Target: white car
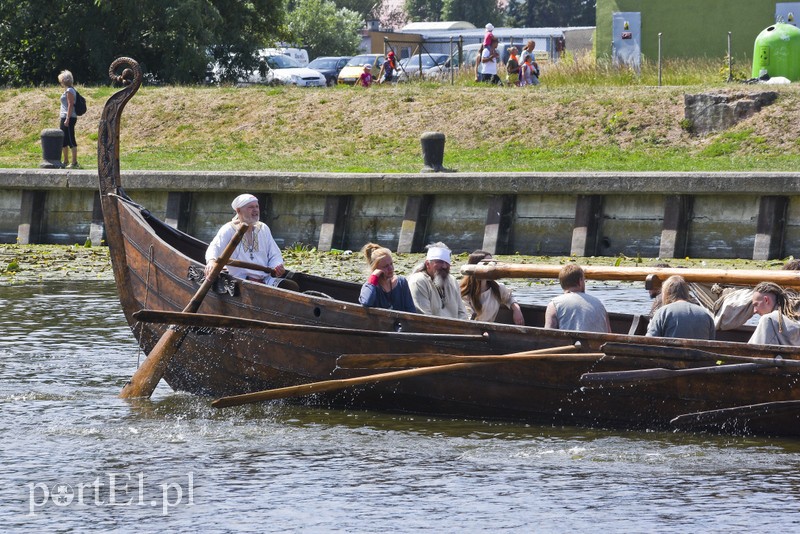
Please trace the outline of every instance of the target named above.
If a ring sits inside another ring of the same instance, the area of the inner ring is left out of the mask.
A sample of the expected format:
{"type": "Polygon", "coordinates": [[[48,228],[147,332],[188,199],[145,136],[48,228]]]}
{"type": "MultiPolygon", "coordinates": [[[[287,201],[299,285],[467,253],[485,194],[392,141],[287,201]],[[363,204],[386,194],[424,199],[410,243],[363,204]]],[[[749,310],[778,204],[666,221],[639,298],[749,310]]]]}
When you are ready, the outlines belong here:
{"type": "MultiPolygon", "coordinates": [[[[258,55],[259,61],[259,67],[236,80],[236,85],[240,86],[253,84],[294,85],[300,87],[326,87],[326,77],[318,71],[301,66],[294,58],[279,53],[271,54],[265,50],[261,50],[258,55]]],[[[207,74],[207,79],[213,81],[220,81],[219,65],[215,64],[207,74]]]]}
{"type": "MultiPolygon", "coordinates": [[[[286,85],[294,85],[300,87],[326,87],[326,79],[324,75],[315,70],[300,66],[299,62],[293,58],[282,54],[276,55],[265,55],[260,57],[267,67],[262,81],[256,83],[276,83],[286,85]]],[[[260,76],[260,72],[256,73],[260,76]]]]}

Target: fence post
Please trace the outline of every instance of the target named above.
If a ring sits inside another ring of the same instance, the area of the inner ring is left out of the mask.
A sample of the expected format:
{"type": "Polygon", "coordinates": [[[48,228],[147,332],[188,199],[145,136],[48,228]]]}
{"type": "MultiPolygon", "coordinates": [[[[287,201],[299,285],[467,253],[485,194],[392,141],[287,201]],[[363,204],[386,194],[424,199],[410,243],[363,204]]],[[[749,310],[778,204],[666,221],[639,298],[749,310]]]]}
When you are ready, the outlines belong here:
{"type": "Polygon", "coordinates": [[[454,83],[454,76],[453,55],[454,57],[453,43],[454,41],[452,35],[450,38],[450,77],[451,85],[455,84],[454,83]]]}
{"type": "Polygon", "coordinates": [[[658,86],[660,87],[662,84],[662,34],[660,31],[658,34],[658,86]]]}
{"type": "Polygon", "coordinates": [[[727,81],[730,82],[733,80],[732,69],[731,42],[731,36],[732,34],[729,30],[727,38],[727,44],[728,66],[728,77],[727,81]]]}

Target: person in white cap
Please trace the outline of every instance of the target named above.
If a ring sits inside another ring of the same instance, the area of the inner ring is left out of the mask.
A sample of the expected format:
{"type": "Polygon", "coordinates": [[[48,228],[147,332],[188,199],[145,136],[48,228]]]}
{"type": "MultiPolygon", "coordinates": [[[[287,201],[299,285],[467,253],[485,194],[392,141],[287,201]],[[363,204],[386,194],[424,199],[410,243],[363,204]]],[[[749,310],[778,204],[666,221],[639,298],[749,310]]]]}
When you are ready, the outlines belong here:
{"type": "Polygon", "coordinates": [[[230,266],[225,267],[229,274],[235,277],[290,289],[298,289],[296,282],[282,278],[286,272],[281,252],[272,235],[268,226],[260,221],[260,208],[258,199],[253,194],[243,194],[236,197],[230,205],[236,214],[231,221],[222,226],[207,248],[205,274],[209,277],[214,264],[237,230],[241,223],[247,223],[249,227],[230,259],[261,265],[274,269],[274,276],[259,270],[230,266]]]}
{"type": "Polygon", "coordinates": [[[468,316],[462,299],[457,281],[450,273],[451,250],[443,243],[439,242],[427,246],[427,253],[425,262],[416,267],[413,273],[408,278],[413,301],[419,311],[424,314],[468,320],[468,316]]]}

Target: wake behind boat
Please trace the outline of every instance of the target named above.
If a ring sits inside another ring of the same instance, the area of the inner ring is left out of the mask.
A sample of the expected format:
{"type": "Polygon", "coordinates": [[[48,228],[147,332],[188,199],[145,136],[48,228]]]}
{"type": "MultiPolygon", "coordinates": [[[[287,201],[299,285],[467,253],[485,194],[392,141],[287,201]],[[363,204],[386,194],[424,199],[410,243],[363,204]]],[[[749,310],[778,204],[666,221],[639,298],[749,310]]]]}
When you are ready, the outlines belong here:
{"type": "Polygon", "coordinates": [[[221,275],[194,310],[185,310],[203,284],[204,256],[207,244],[173,228],[153,216],[126,193],[119,178],[120,122],[122,112],[142,82],[140,66],[131,58],[119,58],[110,67],[111,78],[126,85],[105,104],[99,127],[98,168],[106,236],[122,309],[141,348],[151,357],[167,334],[172,350],[160,373],[174,390],[212,397],[240,396],[275,388],[305,389],[314,395],[302,397],[304,402],[344,407],[422,413],[442,416],[520,420],[543,424],[662,429],[704,429],[741,434],[800,436],[799,348],[747,345],[752,329],[744,328],[722,333],[724,340],[710,341],[645,337],[647,317],[611,313],[612,335],[544,329],[544,309],[539,306],[522,306],[526,326],[448,319],[362,306],[357,302],[361,285],[298,272],[287,274],[299,287],[299,292],[221,275]],[[436,370],[385,377],[390,366],[436,370]],[[505,356],[547,349],[557,355],[515,359],[505,356]],[[333,381],[338,383],[315,389],[307,385],[333,381]],[[480,362],[458,359],[465,356],[484,356],[480,362]],[[419,357],[435,358],[435,364],[423,364],[419,357]],[[362,369],[351,363],[360,356],[362,369]]]}

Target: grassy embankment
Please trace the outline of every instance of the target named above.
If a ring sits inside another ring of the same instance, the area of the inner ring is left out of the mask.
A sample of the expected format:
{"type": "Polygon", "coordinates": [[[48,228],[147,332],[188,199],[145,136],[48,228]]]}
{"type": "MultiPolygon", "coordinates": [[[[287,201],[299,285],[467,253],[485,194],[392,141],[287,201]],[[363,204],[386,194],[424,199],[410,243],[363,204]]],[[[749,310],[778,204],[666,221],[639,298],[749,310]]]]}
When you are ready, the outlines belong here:
{"type": "MultiPolygon", "coordinates": [[[[490,87],[473,83],[468,75],[459,76],[454,85],[425,82],[365,90],[349,87],[315,90],[268,87],[144,87],[128,105],[123,118],[121,157],[123,169],[335,171],[417,172],[421,166],[419,135],[425,131],[441,131],[447,135],[445,165],[463,171],[530,171],[609,170],[631,171],[754,170],[796,171],[800,147],[800,123],[796,119],[800,93],[796,87],[766,87],[724,83],[723,60],[666,63],[663,70],[662,87],[657,87],[656,65],[644,64],[641,76],[584,59],[545,66],[542,85],[535,88],[490,87]],[[682,127],[684,94],[705,91],[741,92],[765,89],[780,91],[778,102],[728,131],[703,137],[692,136],[682,127]]],[[[0,285],[70,279],[112,279],[106,249],[39,245],[0,245],[0,285]]],[[[59,87],[0,90],[0,119],[6,128],[0,140],[0,167],[37,167],[41,157],[39,136],[42,129],[56,127],[59,87]]],[[[363,261],[357,256],[289,248],[285,252],[287,265],[296,270],[325,274],[356,281],[363,278],[363,261]]],[[[89,112],[80,120],[78,128],[82,165],[95,168],[97,124],[103,103],[115,91],[109,87],[79,87],[89,103],[89,112]]],[[[629,258],[587,258],[508,256],[497,259],[527,263],[564,263],[570,260],[589,265],[646,265],[656,260],[629,258]]],[[[780,261],[686,259],[669,261],[676,266],[730,268],[780,268],[780,261]]],[[[415,254],[397,256],[397,272],[407,274],[423,255],[415,254]]],[[[456,256],[454,265],[466,262],[466,255],[456,256]]]]}
{"type": "MultiPolygon", "coordinates": [[[[632,171],[760,170],[795,171],[800,153],[800,123],[796,120],[800,91],[794,86],[752,86],[725,82],[724,60],[666,62],[663,68],[663,86],[657,87],[657,66],[645,63],[641,76],[584,58],[544,66],[541,86],[533,88],[497,87],[474,84],[468,75],[459,76],[454,85],[429,82],[364,88],[301,89],[289,87],[144,87],[125,109],[122,127],[121,157],[123,169],[328,171],[357,172],[416,172],[421,168],[420,133],[438,130],[446,135],[445,166],[461,171],[566,171],[581,170],[632,171]],[[777,102],[726,132],[700,137],[691,135],[684,126],[683,94],[707,91],[742,92],[768,89],[781,92],[777,102]]],[[[58,86],[0,90],[0,119],[5,128],[0,140],[0,167],[36,167],[41,159],[39,140],[41,129],[57,127],[58,86]]],[[[103,104],[114,88],[77,86],[89,103],[89,111],[78,123],[80,159],[85,168],[96,168],[97,123],[103,104]]]]}

